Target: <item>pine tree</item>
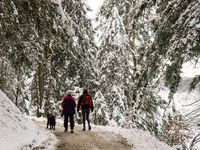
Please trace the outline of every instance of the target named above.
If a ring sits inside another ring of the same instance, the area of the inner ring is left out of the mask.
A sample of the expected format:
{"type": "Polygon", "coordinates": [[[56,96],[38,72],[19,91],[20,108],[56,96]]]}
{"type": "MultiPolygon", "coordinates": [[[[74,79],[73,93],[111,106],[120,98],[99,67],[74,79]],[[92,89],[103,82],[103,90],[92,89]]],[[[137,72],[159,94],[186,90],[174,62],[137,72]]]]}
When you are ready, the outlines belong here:
{"type": "Polygon", "coordinates": [[[93,124],[100,125],[107,125],[109,122],[110,121],[109,116],[109,106],[108,108],[106,100],[105,98],[101,91],[99,91],[101,90],[97,91],[94,98],[95,102],[95,110],[93,114],[93,118],[92,116],[93,120],[91,120],[95,123],[93,124]]]}
{"type": "Polygon", "coordinates": [[[129,74],[130,74],[129,70],[128,69],[129,62],[128,53],[126,50],[127,40],[127,36],[125,32],[125,28],[122,19],[118,14],[118,11],[116,7],[113,7],[111,14],[113,14],[106,20],[106,24],[102,27],[102,34],[100,37],[100,48],[97,55],[99,71],[98,75],[99,79],[99,86],[101,89],[102,94],[104,97],[109,109],[109,119],[112,120],[112,119],[119,123],[120,119],[122,119],[125,114],[124,113],[127,108],[127,98],[124,94],[124,92],[127,88],[126,85],[128,85],[128,79],[124,80],[124,75],[129,74]]]}
{"type": "MultiPolygon", "coordinates": [[[[75,30],[75,36],[74,34],[75,39],[71,48],[70,47],[72,54],[77,58],[71,57],[70,59],[71,61],[68,66],[68,67],[72,73],[73,70],[75,73],[73,76],[73,78],[77,76],[80,76],[79,85],[81,87],[87,87],[91,92],[93,88],[92,85],[94,83],[90,82],[95,78],[94,72],[94,68],[95,68],[93,61],[94,61],[94,54],[91,52],[96,51],[96,45],[94,41],[94,31],[92,26],[91,19],[86,16],[86,13],[91,10],[83,1],[79,0],[75,2],[73,1],[69,1],[65,0],[63,3],[63,7],[69,15],[70,14],[72,20],[75,24],[76,25],[75,30]]],[[[70,53],[69,56],[71,55],[70,53]]]]}
{"type": "MultiPolygon", "coordinates": [[[[142,51],[141,60],[145,60],[145,65],[140,75],[139,79],[141,79],[139,83],[146,80],[157,79],[161,78],[165,80],[165,86],[170,88],[169,102],[168,107],[173,99],[173,95],[177,90],[178,87],[181,80],[181,73],[182,65],[186,62],[193,60],[198,60],[199,54],[198,47],[199,49],[199,33],[198,29],[199,21],[199,15],[198,11],[199,3],[198,1],[184,1],[157,1],[156,13],[154,14],[154,18],[147,22],[152,25],[153,37],[154,37],[152,41],[149,45],[143,45],[137,50],[142,51]]],[[[197,76],[192,83],[192,88],[194,88],[199,81],[199,77],[197,76]]],[[[144,9],[152,5],[145,5],[144,9]]]]}
{"type": "Polygon", "coordinates": [[[160,73],[164,76],[166,86],[170,87],[171,95],[175,93],[178,87],[181,80],[181,77],[180,77],[182,65],[186,62],[198,59],[199,55],[199,30],[198,26],[199,22],[199,11],[198,13],[199,2],[195,0],[187,1],[182,0],[180,1],[166,1],[158,2],[157,6],[158,6],[157,12],[160,18],[153,22],[155,34],[155,38],[153,43],[150,48],[145,55],[148,56],[148,60],[149,64],[147,68],[151,70],[151,75],[155,76],[155,74],[160,73]]]}
{"type": "Polygon", "coordinates": [[[25,90],[25,85],[26,77],[30,75],[31,68],[32,62],[28,59],[28,55],[31,51],[28,46],[29,46],[27,39],[30,39],[29,33],[33,33],[33,29],[29,28],[33,26],[30,24],[26,24],[23,19],[23,14],[17,7],[23,5],[19,2],[13,1],[2,1],[0,4],[1,15],[0,20],[0,32],[1,36],[0,51],[1,62],[2,66],[1,71],[5,73],[2,73],[2,81],[3,81],[2,85],[5,84],[1,88],[8,96],[23,112],[26,111],[27,113],[26,105],[24,101],[28,99],[27,97],[27,93],[25,90]]]}
{"type": "MultiPolygon", "coordinates": [[[[48,1],[41,0],[37,1],[14,1],[5,1],[1,2],[1,20],[0,31],[1,35],[0,52],[1,60],[4,59],[9,62],[13,69],[18,71],[15,78],[25,75],[25,77],[31,78],[32,82],[30,86],[31,94],[31,105],[37,107],[37,115],[40,116],[44,110],[44,104],[50,104],[50,101],[56,103],[62,99],[67,90],[73,87],[73,85],[82,86],[89,86],[94,76],[94,70],[92,64],[93,55],[90,51],[95,49],[94,37],[93,36],[94,33],[92,27],[91,20],[86,17],[86,13],[90,9],[81,1],[66,3],[68,1],[56,1],[58,0],[48,1]],[[78,78],[79,84],[72,82],[78,78]],[[12,59],[14,55],[17,59],[12,59]],[[11,30],[10,26],[15,27],[11,30]]],[[[3,83],[8,82],[8,80],[11,75],[7,78],[2,76],[1,82],[3,83]]],[[[8,87],[0,86],[5,89],[8,87]]],[[[2,66],[2,72],[5,66],[2,66]]]]}
{"type": "Polygon", "coordinates": [[[67,25],[67,30],[56,31],[61,34],[61,37],[58,33],[56,40],[55,38],[50,49],[54,49],[55,51],[50,61],[52,69],[50,74],[51,80],[53,83],[50,89],[52,89],[51,96],[55,97],[56,94],[55,102],[60,101],[65,96],[66,91],[70,89],[75,92],[76,88],[80,88],[87,87],[93,96],[94,91],[93,84],[93,79],[95,78],[94,71],[95,69],[93,61],[94,61],[94,57],[92,51],[95,51],[96,47],[94,41],[94,33],[93,28],[91,23],[91,19],[87,18],[86,13],[90,10],[84,2],[80,1],[63,1],[61,4],[64,13],[67,14],[67,18],[70,18],[70,21],[66,22],[68,26],[67,25]]]}
{"type": "Polygon", "coordinates": [[[158,110],[163,109],[166,102],[159,97],[155,89],[156,87],[153,80],[158,76],[149,76],[150,71],[146,68],[148,63],[147,59],[146,50],[151,47],[153,36],[153,27],[148,22],[154,21],[158,17],[153,18],[153,7],[156,1],[124,1],[118,0],[114,1],[106,0],[101,7],[99,14],[98,19],[97,19],[100,23],[99,27],[101,28],[107,20],[105,20],[111,16],[111,10],[114,6],[118,8],[119,14],[123,19],[123,24],[124,22],[128,40],[128,44],[126,47],[126,51],[129,56],[129,61],[134,65],[130,66],[126,65],[126,67],[130,70],[132,74],[128,74],[124,78],[130,81],[127,85],[127,88],[125,92],[125,96],[128,97],[127,102],[126,121],[128,121],[123,124],[126,125],[128,123],[133,124],[130,126],[136,126],[143,129],[148,129],[153,135],[157,134],[158,130],[155,126],[158,118],[160,118],[158,110]]]}

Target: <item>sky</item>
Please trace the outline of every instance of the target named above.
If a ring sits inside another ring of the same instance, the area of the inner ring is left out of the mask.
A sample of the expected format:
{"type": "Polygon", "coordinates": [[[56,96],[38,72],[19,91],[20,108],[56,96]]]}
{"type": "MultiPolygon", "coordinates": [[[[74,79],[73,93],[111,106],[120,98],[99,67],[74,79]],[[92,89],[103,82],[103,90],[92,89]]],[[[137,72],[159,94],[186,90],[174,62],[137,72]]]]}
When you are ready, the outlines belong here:
{"type": "Polygon", "coordinates": [[[93,11],[89,13],[88,14],[89,17],[93,19],[96,17],[96,13],[97,13],[101,3],[104,1],[102,0],[86,0],[86,1],[93,11]]]}
{"type": "MultiPolygon", "coordinates": [[[[36,126],[32,119],[36,121],[46,122],[46,118],[39,118],[27,116],[24,116],[11,100],[0,90],[0,129],[1,127],[0,134],[0,150],[31,150],[35,147],[43,147],[40,149],[47,150],[53,150],[57,141],[58,141],[55,136],[50,130],[45,128],[43,129],[36,126]]],[[[158,140],[150,136],[150,133],[146,131],[142,131],[137,129],[124,129],[119,127],[113,126],[96,126],[92,124],[94,132],[103,131],[107,131],[112,133],[110,134],[119,134],[123,137],[127,139],[127,142],[131,145],[133,150],[175,150],[175,148],[169,147],[166,143],[158,141],[158,140]]],[[[63,119],[56,119],[57,123],[63,124],[63,119]]]]}

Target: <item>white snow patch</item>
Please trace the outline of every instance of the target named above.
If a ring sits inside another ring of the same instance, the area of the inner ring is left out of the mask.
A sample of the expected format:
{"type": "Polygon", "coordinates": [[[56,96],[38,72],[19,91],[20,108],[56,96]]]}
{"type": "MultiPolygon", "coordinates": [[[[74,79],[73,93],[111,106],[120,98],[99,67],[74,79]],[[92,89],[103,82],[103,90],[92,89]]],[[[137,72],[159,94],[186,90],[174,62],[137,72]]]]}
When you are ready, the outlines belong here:
{"type": "Polygon", "coordinates": [[[56,144],[57,140],[56,138],[51,132],[44,129],[44,130],[39,129],[34,123],[33,121],[24,116],[21,112],[9,98],[0,90],[0,129],[1,127],[0,134],[0,149],[3,150],[20,150],[22,149],[31,150],[35,147],[44,147],[41,149],[45,150],[49,150],[54,149],[54,145],[56,144]]]}

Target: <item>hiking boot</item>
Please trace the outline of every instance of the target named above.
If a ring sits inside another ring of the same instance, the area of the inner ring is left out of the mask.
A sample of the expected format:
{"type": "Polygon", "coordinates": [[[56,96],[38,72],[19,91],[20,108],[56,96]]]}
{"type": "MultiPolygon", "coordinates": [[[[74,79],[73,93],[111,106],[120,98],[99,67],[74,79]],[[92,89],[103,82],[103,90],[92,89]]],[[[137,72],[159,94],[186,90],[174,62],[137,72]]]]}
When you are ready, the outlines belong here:
{"type": "Polygon", "coordinates": [[[89,124],[89,130],[91,130],[91,126],[89,124]]]}
{"type": "Polygon", "coordinates": [[[82,129],[82,131],[87,131],[84,129],[86,128],[82,129]]]}

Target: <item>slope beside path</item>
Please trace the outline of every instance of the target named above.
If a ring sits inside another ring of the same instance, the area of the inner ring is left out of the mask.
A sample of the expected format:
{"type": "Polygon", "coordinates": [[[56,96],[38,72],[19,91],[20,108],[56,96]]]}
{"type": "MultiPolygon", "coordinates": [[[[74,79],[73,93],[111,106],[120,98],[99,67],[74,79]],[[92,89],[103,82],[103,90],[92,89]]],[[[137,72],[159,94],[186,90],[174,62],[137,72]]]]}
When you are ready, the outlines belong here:
{"type": "MultiPolygon", "coordinates": [[[[82,127],[77,125],[74,128],[74,133],[66,132],[64,132],[64,128],[61,124],[57,124],[56,126],[56,130],[51,130],[52,133],[54,133],[58,140],[58,141],[55,147],[56,147],[56,150],[115,150],[131,150],[131,146],[127,143],[126,139],[119,135],[112,133],[113,132],[95,130],[93,127],[91,131],[82,131],[82,127]]],[[[41,128],[46,128],[46,122],[43,122],[35,121],[36,125],[40,127],[41,128]]]]}

